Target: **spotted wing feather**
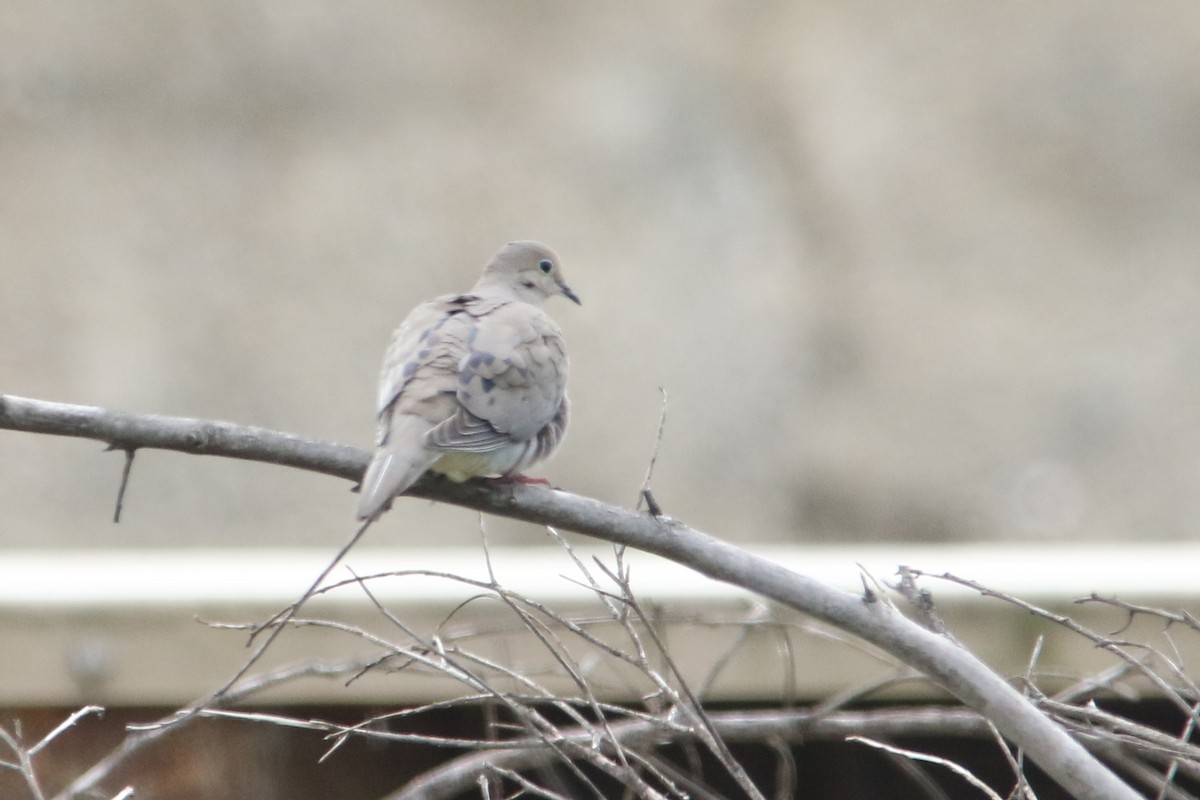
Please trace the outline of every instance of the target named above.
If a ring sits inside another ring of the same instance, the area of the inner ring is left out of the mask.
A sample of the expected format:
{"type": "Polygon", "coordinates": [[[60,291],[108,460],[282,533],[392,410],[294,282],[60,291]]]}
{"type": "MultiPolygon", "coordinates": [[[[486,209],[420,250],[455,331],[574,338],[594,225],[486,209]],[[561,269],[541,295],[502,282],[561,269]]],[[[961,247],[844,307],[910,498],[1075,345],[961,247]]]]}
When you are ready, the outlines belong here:
{"type": "Polygon", "coordinates": [[[458,366],[457,412],[428,435],[431,445],[440,449],[482,452],[503,448],[515,443],[530,442],[532,449],[526,463],[549,454],[561,437],[566,422],[567,406],[565,391],[567,372],[565,346],[560,329],[545,313],[514,303],[496,309],[478,322],[467,353],[458,366]]]}

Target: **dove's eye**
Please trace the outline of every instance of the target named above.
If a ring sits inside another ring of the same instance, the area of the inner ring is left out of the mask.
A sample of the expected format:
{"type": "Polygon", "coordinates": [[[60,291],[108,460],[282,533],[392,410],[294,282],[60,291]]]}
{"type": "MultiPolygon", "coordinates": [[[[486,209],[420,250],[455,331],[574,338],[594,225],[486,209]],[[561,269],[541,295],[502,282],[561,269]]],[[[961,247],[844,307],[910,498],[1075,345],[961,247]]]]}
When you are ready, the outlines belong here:
{"type": "Polygon", "coordinates": [[[547,259],[544,259],[539,262],[538,266],[542,273],[546,274],[550,274],[553,269],[553,262],[547,259]]]}

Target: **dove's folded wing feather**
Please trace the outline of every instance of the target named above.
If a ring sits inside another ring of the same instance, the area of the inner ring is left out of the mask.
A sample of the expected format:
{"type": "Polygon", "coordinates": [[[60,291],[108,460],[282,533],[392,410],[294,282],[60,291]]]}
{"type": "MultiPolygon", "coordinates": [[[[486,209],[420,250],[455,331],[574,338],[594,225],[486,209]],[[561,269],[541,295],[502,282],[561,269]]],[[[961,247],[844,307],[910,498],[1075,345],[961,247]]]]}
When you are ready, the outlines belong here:
{"type": "Polygon", "coordinates": [[[452,413],[452,406],[439,416],[435,410],[421,407],[429,400],[448,393],[452,397],[457,390],[457,372],[459,364],[469,351],[471,339],[474,335],[477,315],[487,313],[498,304],[470,295],[449,295],[421,304],[410,313],[396,331],[387,353],[379,387],[378,408],[381,418],[395,411],[420,414],[436,425],[452,413]]]}
{"type": "MultiPolygon", "coordinates": [[[[525,304],[513,303],[496,309],[478,320],[469,351],[458,366],[457,413],[429,434],[430,446],[450,450],[457,449],[480,452],[534,439],[561,416],[561,427],[565,427],[566,354],[561,332],[556,324],[542,312],[525,304]]],[[[561,436],[561,431],[554,439],[554,444],[561,436]]]]}

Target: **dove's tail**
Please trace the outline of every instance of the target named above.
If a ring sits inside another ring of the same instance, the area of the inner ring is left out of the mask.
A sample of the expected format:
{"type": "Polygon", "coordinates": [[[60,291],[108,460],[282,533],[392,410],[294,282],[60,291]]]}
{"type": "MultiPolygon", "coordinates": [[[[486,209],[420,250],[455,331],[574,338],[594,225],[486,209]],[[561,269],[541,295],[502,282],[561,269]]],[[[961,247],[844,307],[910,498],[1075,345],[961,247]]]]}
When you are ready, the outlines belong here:
{"type": "Polygon", "coordinates": [[[378,448],[362,479],[356,517],[364,520],[376,516],[389,507],[394,497],[409,488],[439,457],[440,453],[428,449],[424,443],[424,436],[431,426],[428,422],[418,417],[407,415],[396,415],[391,421],[386,442],[378,448]]]}

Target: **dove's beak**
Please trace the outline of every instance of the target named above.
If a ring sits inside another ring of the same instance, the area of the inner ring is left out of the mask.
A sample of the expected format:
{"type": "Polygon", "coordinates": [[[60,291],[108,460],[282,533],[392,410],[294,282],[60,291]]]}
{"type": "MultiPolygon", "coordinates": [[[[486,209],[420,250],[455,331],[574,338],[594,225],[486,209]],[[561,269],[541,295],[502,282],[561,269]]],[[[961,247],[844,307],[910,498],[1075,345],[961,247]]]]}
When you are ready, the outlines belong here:
{"type": "Polygon", "coordinates": [[[562,295],[569,299],[578,305],[582,305],[580,298],[570,289],[570,287],[563,283],[559,283],[558,286],[562,295]]]}

